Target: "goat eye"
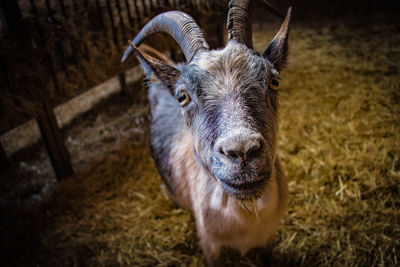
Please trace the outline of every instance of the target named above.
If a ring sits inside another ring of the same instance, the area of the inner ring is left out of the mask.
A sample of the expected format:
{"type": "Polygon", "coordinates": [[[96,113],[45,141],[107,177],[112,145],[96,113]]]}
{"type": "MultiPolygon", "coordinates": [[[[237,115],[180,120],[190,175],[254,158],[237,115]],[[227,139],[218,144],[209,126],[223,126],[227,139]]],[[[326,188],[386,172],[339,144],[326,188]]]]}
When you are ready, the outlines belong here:
{"type": "Polygon", "coordinates": [[[271,89],[276,90],[278,90],[279,84],[279,82],[277,78],[272,78],[269,85],[271,89]]]}
{"type": "Polygon", "coordinates": [[[188,94],[185,90],[181,90],[181,92],[180,90],[177,96],[177,99],[180,104],[182,107],[188,104],[190,100],[190,98],[188,94]]]}

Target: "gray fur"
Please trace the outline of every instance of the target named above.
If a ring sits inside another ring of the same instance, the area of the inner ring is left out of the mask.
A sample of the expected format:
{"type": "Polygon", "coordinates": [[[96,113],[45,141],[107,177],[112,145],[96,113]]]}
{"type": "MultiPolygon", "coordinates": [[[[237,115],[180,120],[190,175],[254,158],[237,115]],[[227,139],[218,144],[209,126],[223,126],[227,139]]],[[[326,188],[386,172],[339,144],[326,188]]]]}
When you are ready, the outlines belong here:
{"type": "MultiPolygon", "coordinates": [[[[182,73],[175,87],[175,91],[170,95],[167,88],[160,83],[150,87],[149,96],[152,107],[153,120],[151,130],[152,138],[151,144],[159,171],[172,190],[174,182],[168,167],[168,152],[173,141],[182,129],[189,128],[194,137],[196,156],[200,164],[206,168],[215,178],[234,185],[244,182],[254,182],[262,176],[267,179],[261,183],[266,184],[274,164],[276,147],[277,117],[277,93],[266,86],[272,75],[273,69],[271,64],[261,56],[245,46],[231,40],[223,50],[201,52],[197,55],[190,64],[186,65],[181,68],[182,73]],[[258,136],[261,141],[261,150],[254,153],[259,157],[249,160],[241,165],[220,154],[215,144],[224,139],[224,143],[240,139],[245,139],[250,136],[258,136]],[[178,92],[183,86],[191,96],[191,101],[186,107],[180,108],[175,98],[178,92]]],[[[259,190],[244,192],[230,192],[240,199],[250,198],[262,193],[262,185],[259,190]]]]}

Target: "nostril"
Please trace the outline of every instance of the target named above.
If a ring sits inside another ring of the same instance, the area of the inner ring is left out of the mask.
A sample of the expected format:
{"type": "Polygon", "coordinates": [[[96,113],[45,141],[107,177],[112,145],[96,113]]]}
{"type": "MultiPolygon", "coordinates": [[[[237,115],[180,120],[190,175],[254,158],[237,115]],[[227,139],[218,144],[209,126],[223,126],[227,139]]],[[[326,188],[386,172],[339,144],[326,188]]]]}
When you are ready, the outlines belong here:
{"type": "Polygon", "coordinates": [[[218,144],[218,152],[222,157],[230,160],[236,163],[244,163],[248,161],[256,158],[260,156],[263,146],[263,139],[259,134],[246,135],[241,135],[235,135],[230,138],[222,139],[218,144]]]}
{"type": "Polygon", "coordinates": [[[232,159],[236,159],[243,160],[244,158],[244,154],[239,151],[231,150],[229,150],[227,154],[227,156],[231,158],[232,159]]]}
{"type": "Polygon", "coordinates": [[[246,158],[253,158],[259,156],[259,155],[262,150],[262,143],[259,141],[253,144],[253,145],[249,147],[248,151],[246,153],[246,158]]]}
{"type": "Polygon", "coordinates": [[[243,161],[244,159],[244,153],[241,152],[234,149],[225,149],[222,147],[221,146],[218,150],[220,154],[221,154],[233,161],[239,161],[237,160],[243,161]]]}

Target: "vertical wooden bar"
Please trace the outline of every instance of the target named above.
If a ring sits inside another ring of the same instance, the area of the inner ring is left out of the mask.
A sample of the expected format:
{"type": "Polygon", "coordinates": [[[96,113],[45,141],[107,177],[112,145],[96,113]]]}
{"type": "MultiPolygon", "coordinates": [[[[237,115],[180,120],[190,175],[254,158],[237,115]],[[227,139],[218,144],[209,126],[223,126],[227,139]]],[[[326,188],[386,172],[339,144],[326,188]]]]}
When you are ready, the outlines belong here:
{"type": "Polygon", "coordinates": [[[148,14],[147,13],[145,0],[140,1],[142,2],[142,8],[144,17],[147,17],[148,14]]]}
{"type": "Polygon", "coordinates": [[[133,91],[131,90],[133,89],[128,88],[126,81],[126,75],[124,72],[120,72],[118,76],[121,88],[121,93],[128,98],[131,103],[135,102],[134,101],[135,96],[133,91]]]}
{"type": "Polygon", "coordinates": [[[116,31],[114,19],[112,9],[110,2],[110,0],[106,0],[108,14],[110,19],[111,23],[113,38],[114,42],[117,47],[119,47],[118,37],[116,31]]]}
{"type": "Polygon", "coordinates": [[[134,0],[134,5],[137,19],[136,20],[137,26],[140,26],[141,24],[141,16],[140,11],[138,7],[137,0],[134,0]]]}
{"type": "Polygon", "coordinates": [[[150,10],[153,11],[154,11],[154,6],[152,0],[149,0],[150,6],[150,10]]]}
{"type": "MultiPolygon", "coordinates": [[[[85,35],[83,32],[83,28],[79,26],[83,23],[83,19],[84,15],[81,8],[82,2],[77,3],[76,0],[72,0],[74,12],[75,12],[73,17],[74,21],[74,27],[76,30],[72,32],[76,32],[77,38],[71,38],[70,43],[71,43],[71,47],[74,51],[78,51],[77,46],[78,45],[79,47],[83,47],[84,53],[83,51],[84,56],[88,62],[90,59],[90,55],[86,40],[85,35]]],[[[78,53],[74,53],[75,59],[76,64],[79,70],[85,75],[86,75],[86,71],[82,64],[81,63],[81,57],[78,53]]]]}
{"type": "Polygon", "coordinates": [[[122,37],[124,41],[127,40],[125,32],[125,27],[122,15],[122,12],[120,4],[120,0],[116,0],[117,11],[118,11],[120,23],[122,35],[122,37]]]}
{"type": "Polygon", "coordinates": [[[53,25],[55,21],[52,10],[51,11],[51,6],[49,0],[45,0],[45,3],[48,15],[47,13],[47,15],[50,19],[50,20],[53,25]]]}
{"type": "Polygon", "coordinates": [[[186,7],[187,8],[189,8],[187,9],[192,11],[193,9],[192,10],[193,6],[192,1],[190,0],[188,2],[187,0],[186,7]]]}
{"type": "MultiPolygon", "coordinates": [[[[111,46],[110,41],[109,43],[108,33],[103,16],[103,13],[102,8],[100,2],[100,0],[95,0],[96,6],[97,11],[99,19],[99,22],[101,26],[105,40],[103,41],[106,46],[109,47],[111,46]]],[[[110,50],[111,52],[111,49],[110,50]]]]}
{"type": "Polygon", "coordinates": [[[131,27],[135,26],[134,25],[132,15],[131,17],[131,12],[129,2],[128,0],[125,0],[125,4],[127,12],[129,22],[131,27]]]}
{"type": "MultiPolygon", "coordinates": [[[[69,40],[65,40],[65,42],[69,41],[68,42],[70,48],[69,50],[73,53],[69,53],[68,57],[77,68],[79,72],[83,73],[85,76],[85,70],[80,62],[81,60],[81,54],[79,49],[79,45],[76,41],[76,40],[81,38],[81,35],[76,38],[76,34],[75,36],[70,36],[72,37],[67,39],[69,40]]],[[[76,21],[81,19],[79,13],[79,9],[77,4],[75,0],[71,0],[72,6],[72,8],[64,5],[64,2],[62,2],[64,7],[63,8],[63,13],[64,11],[66,15],[65,17],[69,19],[71,17],[71,21],[75,22],[75,25],[77,25],[76,21]]],[[[70,26],[72,24],[68,23],[65,23],[63,27],[66,31],[71,33],[71,35],[78,33],[80,29],[79,25],[78,27],[70,26]],[[72,29],[67,29],[70,27],[72,29]]]]}
{"type": "MultiPolygon", "coordinates": [[[[44,49],[48,52],[46,53],[45,54],[45,59],[49,68],[50,73],[53,80],[56,91],[59,91],[59,86],[58,81],[55,70],[53,59],[46,49],[46,43],[42,28],[40,24],[39,24],[36,19],[35,24],[39,37],[38,41],[41,45],[43,49],[44,49]]],[[[35,2],[34,0],[29,0],[31,7],[32,13],[37,19],[38,17],[38,13],[35,2]]]]}
{"type": "Polygon", "coordinates": [[[68,15],[64,2],[64,0],[59,0],[59,3],[61,11],[64,17],[67,18],[68,16],[68,15]]]}
{"type": "Polygon", "coordinates": [[[103,18],[100,4],[99,0],[95,0],[96,4],[97,11],[99,18],[100,25],[102,26],[104,32],[105,30],[105,26],[103,18]]]}
{"type": "MultiPolygon", "coordinates": [[[[61,65],[66,76],[69,81],[71,81],[67,66],[66,54],[62,43],[60,39],[61,39],[59,34],[57,30],[54,31],[57,38],[57,39],[55,42],[57,51],[60,56],[61,61],[61,65]]],[[[53,15],[53,10],[52,12],[51,6],[49,0],[45,0],[45,3],[47,11],[48,14],[47,14],[54,28],[57,27],[57,24],[53,15]]]]}
{"type": "Polygon", "coordinates": [[[44,103],[43,108],[38,115],[37,121],[42,137],[44,143],[57,178],[59,180],[73,175],[73,169],[70,160],[70,156],[65,146],[62,134],[59,128],[52,108],[48,103],[44,103]]]}

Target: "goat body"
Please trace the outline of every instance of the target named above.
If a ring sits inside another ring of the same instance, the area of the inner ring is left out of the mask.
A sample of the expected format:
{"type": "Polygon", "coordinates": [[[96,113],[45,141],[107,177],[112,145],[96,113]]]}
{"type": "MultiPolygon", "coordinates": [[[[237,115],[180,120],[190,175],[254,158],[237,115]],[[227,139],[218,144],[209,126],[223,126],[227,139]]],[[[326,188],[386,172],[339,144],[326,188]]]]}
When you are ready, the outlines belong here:
{"type": "MultiPolygon", "coordinates": [[[[206,256],[211,261],[217,258],[221,247],[231,247],[244,254],[251,248],[264,245],[274,231],[278,221],[282,216],[287,203],[287,185],[281,167],[279,159],[275,159],[270,178],[262,196],[254,200],[240,200],[232,196],[223,188],[219,182],[197,158],[194,149],[196,137],[187,126],[178,103],[163,84],[155,83],[149,87],[149,97],[152,109],[151,138],[152,153],[159,171],[167,185],[170,197],[183,208],[193,211],[196,220],[197,230],[201,246],[206,256]]],[[[206,54],[198,59],[199,65],[204,67],[203,71],[209,72],[211,68],[223,68],[223,66],[211,66],[212,57],[215,64],[221,64],[230,52],[224,51],[217,51],[212,55],[206,54]]],[[[227,75],[225,83],[241,83],[234,77],[227,75]]],[[[229,46],[224,50],[241,50],[238,43],[229,46]]],[[[237,60],[241,55],[236,51],[231,51],[231,60],[237,60]]],[[[243,61],[248,60],[248,55],[242,55],[243,61]]],[[[227,62],[225,66],[232,66],[235,62],[227,62]]]]}
{"type": "Polygon", "coordinates": [[[217,260],[221,247],[231,247],[245,254],[249,249],[266,244],[276,228],[279,219],[283,216],[287,203],[287,184],[276,151],[278,104],[278,94],[276,90],[280,78],[278,73],[285,64],[290,14],[290,10],[280,30],[262,56],[252,49],[251,36],[237,29],[249,29],[249,25],[237,25],[236,12],[243,12],[250,1],[231,1],[230,14],[228,28],[229,41],[224,49],[210,51],[197,26],[188,15],[175,11],[164,13],[153,19],[139,34],[128,49],[123,59],[133,50],[136,54],[150,81],[148,95],[152,109],[151,140],[152,154],[159,172],[166,184],[168,195],[182,207],[192,211],[196,221],[197,231],[201,246],[209,263],[217,260]],[[156,31],[167,31],[181,44],[188,62],[177,66],[170,66],[138,50],[135,45],[139,45],[143,38],[156,31]]]}

